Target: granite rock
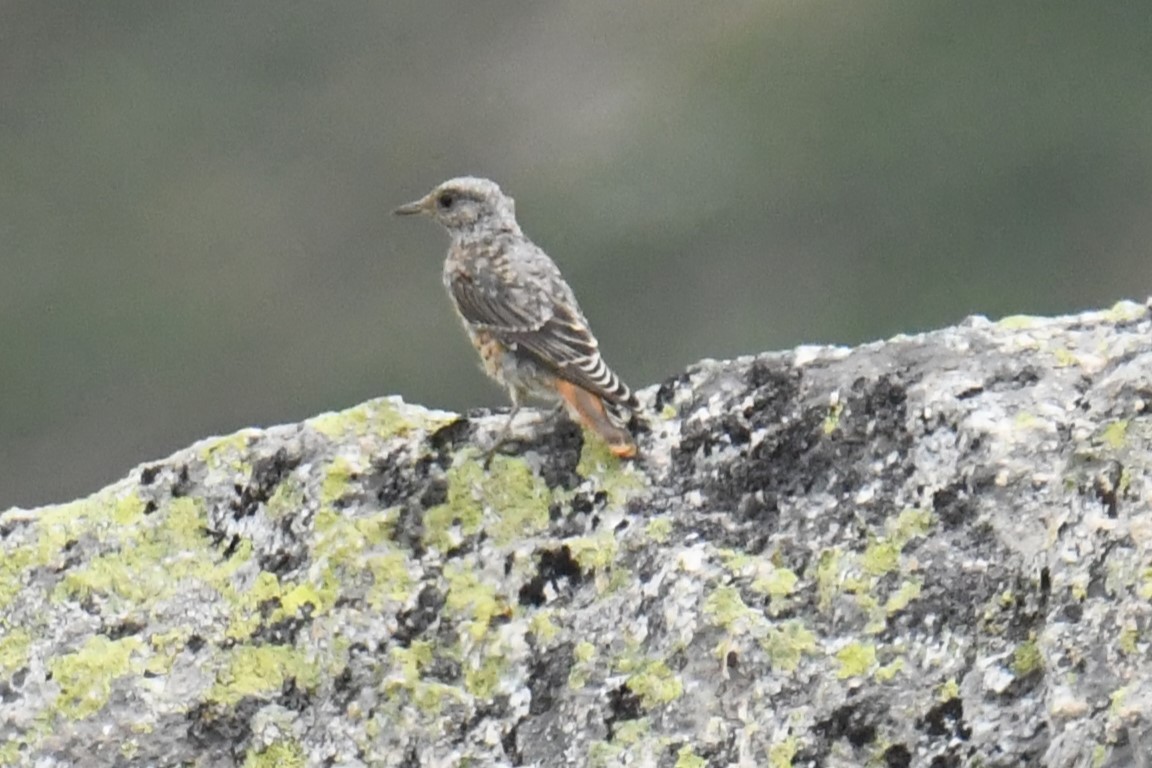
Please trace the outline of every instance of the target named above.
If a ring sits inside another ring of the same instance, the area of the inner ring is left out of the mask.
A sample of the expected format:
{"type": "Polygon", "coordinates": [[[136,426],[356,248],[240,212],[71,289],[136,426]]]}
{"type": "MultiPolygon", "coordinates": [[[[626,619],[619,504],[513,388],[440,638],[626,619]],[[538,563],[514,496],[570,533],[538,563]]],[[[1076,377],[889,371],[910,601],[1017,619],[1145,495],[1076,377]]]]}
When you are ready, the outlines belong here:
{"type": "Polygon", "coordinates": [[[852,348],[817,347],[699,364],[642,393],[641,460],[622,464],[572,424],[529,411],[516,421],[516,441],[485,470],[478,454],[502,424],[502,414],[434,412],[390,397],[297,423],[204,440],[75,503],[0,514],[0,765],[71,766],[762,766],[1029,766],[1114,768],[1152,765],[1152,417],[1152,311],[1127,301],[1109,310],[1058,318],[970,319],[956,327],[852,348]]]}

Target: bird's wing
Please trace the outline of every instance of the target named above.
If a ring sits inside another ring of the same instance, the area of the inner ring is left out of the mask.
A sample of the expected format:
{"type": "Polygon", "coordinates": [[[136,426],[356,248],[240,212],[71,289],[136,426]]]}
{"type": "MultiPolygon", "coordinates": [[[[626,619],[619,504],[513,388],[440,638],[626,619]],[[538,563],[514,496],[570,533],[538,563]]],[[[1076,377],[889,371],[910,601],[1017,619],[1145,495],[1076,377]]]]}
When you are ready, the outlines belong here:
{"type": "Polygon", "coordinates": [[[598,344],[569,289],[553,266],[543,273],[533,274],[526,280],[520,275],[507,279],[496,274],[480,276],[457,273],[447,283],[460,314],[475,327],[493,333],[499,340],[528,354],[541,366],[562,378],[599,396],[611,403],[635,407],[632,392],[608,367],[599,352],[598,344]]]}
{"type": "Polygon", "coordinates": [[[606,364],[598,349],[598,345],[578,307],[564,303],[555,303],[551,317],[537,332],[514,334],[514,340],[521,348],[526,350],[539,362],[562,378],[612,403],[634,408],[635,402],[631,391],[606,364]]]}
{"type": "Polygon", "coordinates": [[[553,311],[551,304],[543,295],[518,288],[497,274],[476,275],[457,271],[446,283],[458,310],[465,320],[475,328],[491,332],[501,338],[511,333],[529,333],[540,331],[552,317],[553,311]]]}

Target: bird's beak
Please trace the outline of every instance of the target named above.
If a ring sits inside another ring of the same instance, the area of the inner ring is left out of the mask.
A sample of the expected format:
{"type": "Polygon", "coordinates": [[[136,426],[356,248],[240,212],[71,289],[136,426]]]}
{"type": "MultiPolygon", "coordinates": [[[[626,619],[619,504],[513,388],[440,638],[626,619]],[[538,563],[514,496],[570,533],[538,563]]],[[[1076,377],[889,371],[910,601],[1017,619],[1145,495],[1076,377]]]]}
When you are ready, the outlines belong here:
{"type": "Polygon", "coordinates": [[[414,215],[428,212],[428,198],[426,197],[403,205],[397,208],[393,212],[394,215],[414,215]]]}

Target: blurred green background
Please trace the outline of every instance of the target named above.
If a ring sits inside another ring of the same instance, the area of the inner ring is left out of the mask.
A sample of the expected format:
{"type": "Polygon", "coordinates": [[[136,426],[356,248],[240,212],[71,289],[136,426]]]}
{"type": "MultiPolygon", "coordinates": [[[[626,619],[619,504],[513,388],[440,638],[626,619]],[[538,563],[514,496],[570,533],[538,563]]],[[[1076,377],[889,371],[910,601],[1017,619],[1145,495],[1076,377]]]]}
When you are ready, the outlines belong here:
{"type": "Polygon", "coordinates": [[[552,2],[198,0],[0,1],[0,508],[68,500],[204,436],[302,418],[387,393],[450,410],[504,403],[501,393],[483,378],[439,284],[447,236],[432,222],[394,219],[386,212],[454,174],[490,175],[515,197],[524,229],[560,263],[580,297],[610,362],[634,387],[654,383],[696,360],[823,342],[848,344],[952,323],[969,314],[1058,313],[1152,294],[1152,6],[1145,2],[970,2],[589,0],[552,2]]]}

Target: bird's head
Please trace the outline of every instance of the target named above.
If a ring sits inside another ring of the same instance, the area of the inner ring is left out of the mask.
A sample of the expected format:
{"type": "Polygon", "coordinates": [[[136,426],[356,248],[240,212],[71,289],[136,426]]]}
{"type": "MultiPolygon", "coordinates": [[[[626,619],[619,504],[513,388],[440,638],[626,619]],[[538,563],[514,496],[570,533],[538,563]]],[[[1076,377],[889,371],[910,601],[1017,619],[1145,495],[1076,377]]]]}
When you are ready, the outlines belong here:
{"type": "Polygon", "coordinates": [[[487,179],[472,177],[460,177],[443,182],[422,198],[401,206],[393,212],[398,215],[427,215],[435,219],[452,233],[465,233],[482,229],[505,230],[516,230],[513,200],[502,192],[497,184],[487,179]]]}

